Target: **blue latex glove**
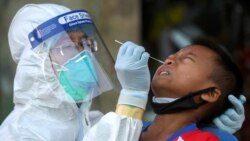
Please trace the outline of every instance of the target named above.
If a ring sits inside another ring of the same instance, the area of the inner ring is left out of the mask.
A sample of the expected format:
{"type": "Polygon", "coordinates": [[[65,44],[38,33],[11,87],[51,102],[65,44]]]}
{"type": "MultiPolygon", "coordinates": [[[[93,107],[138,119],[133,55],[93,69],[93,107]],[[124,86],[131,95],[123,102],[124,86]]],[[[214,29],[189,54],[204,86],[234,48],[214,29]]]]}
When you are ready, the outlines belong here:
{"type": "Polygon", "coordinates": [[[244,109],[243,104],[244,103],[246,102],[246,97],[242,95],[241,94],[238,100],[235,96],[231,95],[229,95],[228,98],[230,102],[231,102],[234,107],[235,108],[230,108],[225,111],[222,115],[214,119],[213,122],[218,128],[226,131],[232,134],[239,130],[241,127],[245,119],[244,109]]]}
{"type": "Polygon", "coordinates": [[[145,109],[146,104],[147,102],[148,94],[150,87],[150,74],[148,66],[149,53],[148,55],[147,51],[146,53],[144,48],[135,44],[131,42],[127,42],[123,44],[122,44],[119,50],[116,61],[115,66],[116,73],[122,87],[122,88],[118,102],[118,104],[123,104],[130,105],[138,107],[145,109]]]}

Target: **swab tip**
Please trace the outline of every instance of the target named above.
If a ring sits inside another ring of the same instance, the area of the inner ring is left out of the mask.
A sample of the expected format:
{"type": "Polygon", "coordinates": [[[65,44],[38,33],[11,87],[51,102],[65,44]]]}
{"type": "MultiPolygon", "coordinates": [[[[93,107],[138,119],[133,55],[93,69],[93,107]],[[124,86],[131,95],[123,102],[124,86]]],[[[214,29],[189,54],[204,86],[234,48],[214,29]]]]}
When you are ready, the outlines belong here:
{"type": "Polygon", "coordinates": [[[117,40],[113,40],[116,42],[120,44],[124,44],[123,43],[117,40]]]}

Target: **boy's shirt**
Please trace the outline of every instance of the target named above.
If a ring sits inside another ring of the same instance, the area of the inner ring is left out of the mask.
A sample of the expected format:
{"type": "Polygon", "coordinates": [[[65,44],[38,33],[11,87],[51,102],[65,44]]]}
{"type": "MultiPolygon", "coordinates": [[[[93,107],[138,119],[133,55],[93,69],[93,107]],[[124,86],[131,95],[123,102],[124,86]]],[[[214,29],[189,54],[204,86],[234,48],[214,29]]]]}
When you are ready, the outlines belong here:
{"type": "MultiPolygon", "coordinates": [[[[174,134],[168,139],[165,140],[168,141],[220,141],[219,137],[214,134],[210,132],[205,132],[201,130],[198,129],[195,123],[192,123],[178,131],[174,134]]],[[[144,122],[142,132],[146,131],[149,126],[152,123],[150,122],[144,122]]],[[[224,135],[223,137],[227,136],[227,139],[232,139],[229,141],[235,141],[235,137],[232,135],[228,133],[226,134],[222,134],[224,135]]],[[[218,132],[216,131],[224,132],[220,130],[219,130],[215,130],[212,132],[218,132]]]]}
{"type": "Polygon", "coordinates": [[[219,128],[211,127],[205,127],[201,129],[203,130],[202,131],[212,132],[214,134],[218,137],[219,137],[220,141],[237,141],[237,138],[231,134],[226,131],[218,129],[219,128]]]}

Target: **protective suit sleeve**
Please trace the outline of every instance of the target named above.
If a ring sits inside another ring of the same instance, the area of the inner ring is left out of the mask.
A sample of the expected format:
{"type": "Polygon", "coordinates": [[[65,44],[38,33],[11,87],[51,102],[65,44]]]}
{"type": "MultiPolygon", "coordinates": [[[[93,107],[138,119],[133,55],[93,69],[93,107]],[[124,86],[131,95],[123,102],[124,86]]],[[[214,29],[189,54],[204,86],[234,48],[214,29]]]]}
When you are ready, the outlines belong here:
{"type": "Polygon", "coordinates": [[[141,120],[136,119],[129,117],[120,115],[116,113],[112,112],[110,112],[103,116],[98,123],[95,124],[85,135],[83,141],[104,141],[102,140],[109,141],[138,141],[141,131],[143,125],[141,120]]]}
{"type": "Polygon", "coordinates": [[[241,127],[245,119],[244,108],[243,103],[247,102],[245,96],[241,95],[238,99],[232,95],[229,95],[228,98],[230,102],[231,102],[234,107],[227,110],[220,116],[214,119],[213,122],[218,128],[226,131],[232,134],[238,131],[241,127]]]}

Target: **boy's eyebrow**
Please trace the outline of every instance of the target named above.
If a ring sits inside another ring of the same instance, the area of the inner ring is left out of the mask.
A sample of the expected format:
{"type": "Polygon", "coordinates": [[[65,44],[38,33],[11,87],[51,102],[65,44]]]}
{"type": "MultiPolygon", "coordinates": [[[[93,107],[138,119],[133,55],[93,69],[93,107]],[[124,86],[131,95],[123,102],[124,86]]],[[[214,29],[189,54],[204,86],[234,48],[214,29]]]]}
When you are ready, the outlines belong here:
{"type": "Polygon", "coordinates": [[[191,56],[190,58],[194,63],[195,61],[194,57],[195,58],[197,58],[197,55],[191,51],[180,50],[178,53],[183,55],[186,56],[191,56]]]}
{"type": "Polygon", "coordinates": [[[186,49],[182,49],[177,52],[178,54],[178,52],[182,54],[189,55],[196,57],[197,57],[197,55],[191,51],[189,50],[187,51],[186,49]]]}
{"type": "Polygon", "coordinates": [[[196,57],[198,56],[192,52],[189,52],[185,54],[190,55],[196,57]]]}

